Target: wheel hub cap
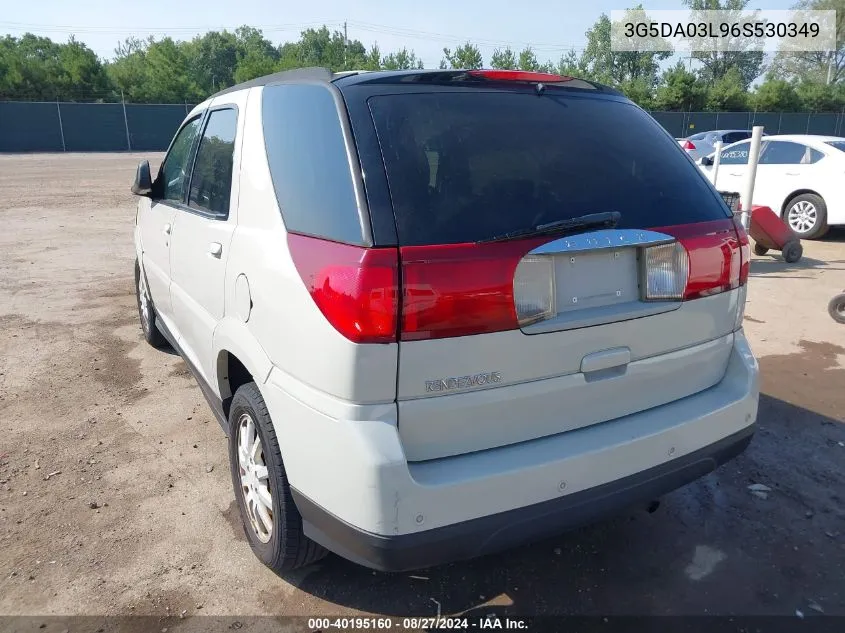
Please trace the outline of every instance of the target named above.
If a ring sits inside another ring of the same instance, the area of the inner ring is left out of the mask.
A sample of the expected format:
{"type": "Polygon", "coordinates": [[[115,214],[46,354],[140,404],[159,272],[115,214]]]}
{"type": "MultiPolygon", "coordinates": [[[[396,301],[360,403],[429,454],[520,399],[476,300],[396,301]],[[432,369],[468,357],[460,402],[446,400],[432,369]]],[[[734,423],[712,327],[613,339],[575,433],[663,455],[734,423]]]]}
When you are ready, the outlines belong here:
{"type": "Polygon", "coordinates": [[[796,203],[790,208],[787,218],[789,224],[792,229],[799,233],[807,233],[814,227],[817,221],[817,211],[815,206],[809,201],[803,200],[796,203]]]}
{"type": "Polygon", "coordinates": [[[241,486],[247,514],[252,528],[259,540],[264,543],[269,542],[273,528],[273,506],[269,483],[269,475],[260,438],[255,424],[249,413],[243,413],[238,421],[238,462],[241,486]]]}

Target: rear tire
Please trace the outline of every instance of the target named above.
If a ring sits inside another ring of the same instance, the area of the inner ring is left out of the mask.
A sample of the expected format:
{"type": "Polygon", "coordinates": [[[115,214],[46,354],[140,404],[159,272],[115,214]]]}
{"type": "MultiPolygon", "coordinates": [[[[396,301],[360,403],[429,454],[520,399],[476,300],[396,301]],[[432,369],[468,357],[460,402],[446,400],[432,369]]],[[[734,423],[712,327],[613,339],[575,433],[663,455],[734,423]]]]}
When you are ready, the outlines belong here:
{"type": "Polygon", "coordinates": [[[147,343],[156,348],[163,348],[167,346],[168,342],[157,326],[157,317],[152,299],[147,286],[145,277],[141,272],[139,263],[136,258],[135,267],[135,279],[136,299],[143,336],[147,343]]]}
{"type": "Polygon", "coordinates": [[[231,472],[236,499],[249,543],[256,557],[265,565],[277,573],[293,570],[316,562],[327,555],[327,550],[305,536],[302,527],[302,519],[292,497],[275,431],[263,397],[255,383],[251,382],[240,387],[233,397],[229,415],[229,453],[231,472]]]}
{"type": "Polygon", "coordinates": [[[824,236],[829,230],[827,222],[826,205],[823,199],[816,194],[806,193],[792,198],[787,204],[784,210],[783,217],[784,222],[802,239],[818,239],[824,236]]]}
{"type": "Polygon", "coordinates": [[[803,248],[799,240],[793,240],[784,245],[782,252],[784,260],[788,263],[795,263],[799,261],[803,254],[803,248]]]}
{"type": "Polygon", "coordinates": [[[759,256],[763,256],[769,252],[769,248],[763,246],[758,243],[755,243],[754,248],[754,254],[759,256]]]}
{"type": "Polygon", "coordinates": [[[831,317],[838,323],[845,324],[845,292],[834,297],[829,303],[828,310],[831,317]]]}

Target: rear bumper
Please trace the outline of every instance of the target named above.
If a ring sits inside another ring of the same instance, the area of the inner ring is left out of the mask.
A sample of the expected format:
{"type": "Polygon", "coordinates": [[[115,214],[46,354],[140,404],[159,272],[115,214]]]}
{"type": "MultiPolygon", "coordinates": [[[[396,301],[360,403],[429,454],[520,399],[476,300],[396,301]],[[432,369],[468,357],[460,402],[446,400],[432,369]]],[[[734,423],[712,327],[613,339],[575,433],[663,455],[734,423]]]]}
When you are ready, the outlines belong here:
{"type": "Polygon", "coordinates": [[[629,505],[647,501],[700,477],[743,450],[753,433],[758,403],[758,367],[742,331],[737,331],[725,374],[718,384],[692,396],[600,424],[487,450],[420,462],[407,460],[397,426],[396,404],[356,405],[326,399],[301,389],[295,394],[283,375],[272,372],[261,388],[277,431],[288,476],[307,536],[349,559],[376,569],[404,570],[482,554],[565,530],[629,505]]]}
{"type": "Polygon", "coordinates": [[[405,571],[493,553],[521,544],[557,534],[592,522],[639,503],[644,503],[696,480],[743,452],[753,437],[754,425],[701,450],[627,477],[556,499],[496,514],[417,533],[391,536],[372,534],[348,524],[294,490],[294,500],[303,517],[306,535],[347,559],[374,569],[385,571],[405,571]]]}

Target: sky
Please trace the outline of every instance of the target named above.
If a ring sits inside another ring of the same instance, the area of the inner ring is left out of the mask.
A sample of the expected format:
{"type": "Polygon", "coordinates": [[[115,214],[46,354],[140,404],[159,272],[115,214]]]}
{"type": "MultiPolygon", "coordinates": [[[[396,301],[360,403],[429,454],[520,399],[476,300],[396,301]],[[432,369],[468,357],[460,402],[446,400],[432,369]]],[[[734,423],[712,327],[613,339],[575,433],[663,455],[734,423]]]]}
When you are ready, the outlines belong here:
{"type": "MultiPolygon", "coordinates": [[[[187,39],[210,30],[233,29],[243,24],[260,28],[268,39],[276,43],[298,39],[300,30],[325,24],[331,29],[342,30],[346,21],[349,39],[358,39],[368,48],[377,42],[383,54],[406,47],[414,50],[427,68],[438,67],[444,46],[452,48],[468,40],[479,46],[487,66],[494,48],[509,46],[517,52],[530,44],[541,62],[558,60],[571,47],[580,52],[586,44],[585,32],[601,14],[635,5],[638,0],[623,2],[616,0],[473,0],[395,0],[391,2],[380,0],[300,0],[295,2],[257,0],[0,0],[0,34],[20,35],[30,32],[64,42],[71,35],[84,42],[102,58],[111,58],[118,43],[131,35],[145,38],[150,35],[187,39]]],[[[645,10],[684,9],[680,0],[643,0],[645,10]]],[[[796,0],[767,0],[762,4],[752,1],[748,9],[788,9],[796,0]]]]}

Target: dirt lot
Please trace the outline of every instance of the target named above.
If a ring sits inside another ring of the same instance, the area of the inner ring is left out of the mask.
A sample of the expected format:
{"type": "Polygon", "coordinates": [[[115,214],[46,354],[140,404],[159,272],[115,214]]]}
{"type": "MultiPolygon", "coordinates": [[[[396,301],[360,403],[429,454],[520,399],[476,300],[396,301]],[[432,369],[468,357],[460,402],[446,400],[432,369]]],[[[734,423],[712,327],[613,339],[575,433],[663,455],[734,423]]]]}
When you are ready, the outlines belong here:
{"type": "Polygon", "coordinates": [[[845,287],[845,234],[838,232],[822,242],[805,244],[806,259],[790,267],[774,256],[754,259],[745,324],[762,369],[763,384],[758,433],[747,453],[714,474],[666,497],[657,513],[638,512],[501,555],[412,574],[380,575],[333,557],[310,569],[280,578],[256,562],[246,542],[234,507],[224,437],[181,359],[145,346],[138,326],[132,278],[134,202],[128,190],[138,156],[131,155],[0,156],[0,457],[0,614],[343,614],[434,615],[439,602],[445,614],[481,609],[513,614],[794,614],[797,609],[810,616],[845,612],[845,329],[826,315],[827,300],[845,287]],[[747,487],[756,482],[773,488],[765,500],[752,495],[747,487]]]}

